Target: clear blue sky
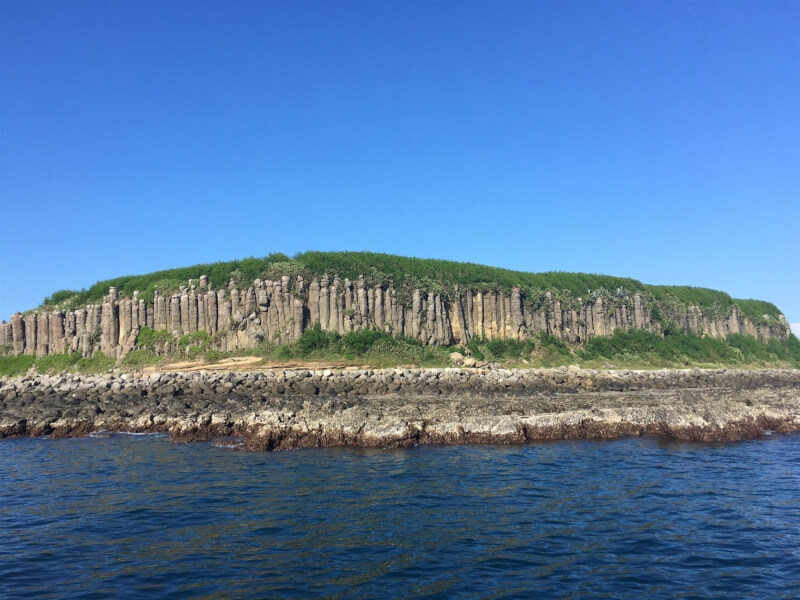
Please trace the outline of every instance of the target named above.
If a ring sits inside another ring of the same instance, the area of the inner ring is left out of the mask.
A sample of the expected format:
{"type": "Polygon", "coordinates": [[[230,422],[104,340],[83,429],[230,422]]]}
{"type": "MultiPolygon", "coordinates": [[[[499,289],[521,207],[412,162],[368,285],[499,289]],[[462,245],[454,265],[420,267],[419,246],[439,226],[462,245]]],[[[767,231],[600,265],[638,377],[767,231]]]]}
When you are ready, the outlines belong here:
{"type": "Polygon", "coordinates": [[[563,2],[370,1],[366,2],[41,2],[1,0],[0,19],[0,318],[34,306],[56,289],[85,287],[101,279],[196,263],[303,250],[365,250],[468,261],[532,271],[567,270],[630,276],[650,283],[701,285],[774,302],[796,323],[800,315],[800,2],[563,2]]]}

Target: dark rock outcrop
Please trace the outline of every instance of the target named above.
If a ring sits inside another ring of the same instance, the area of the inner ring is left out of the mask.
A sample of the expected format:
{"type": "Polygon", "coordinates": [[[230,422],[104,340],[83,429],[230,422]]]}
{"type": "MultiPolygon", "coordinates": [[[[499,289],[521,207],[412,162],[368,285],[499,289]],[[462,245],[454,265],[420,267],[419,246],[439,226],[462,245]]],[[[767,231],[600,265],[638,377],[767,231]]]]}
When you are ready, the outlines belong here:
{"type": "Polygon", "coordinates": [[[800,370],[767,370],[603,371],[561,368],[532,370],[412,369],[330,371],[299,369],[244,373],[228,372],[158,373],[137,377],[129,374],[97,376],[63,375],[0,380],[0,437],[85,435],[94,431],[167,432],[178,440],[199,440],[224,435],[243,435],[246,449],[261,450],[337,445],[389,447],[420,444],[517,443],[540,439],[601,438],[651,434],[690,440],[734,440],[759,436],[768,430],[784,433],[800,430],[800,370]]]}

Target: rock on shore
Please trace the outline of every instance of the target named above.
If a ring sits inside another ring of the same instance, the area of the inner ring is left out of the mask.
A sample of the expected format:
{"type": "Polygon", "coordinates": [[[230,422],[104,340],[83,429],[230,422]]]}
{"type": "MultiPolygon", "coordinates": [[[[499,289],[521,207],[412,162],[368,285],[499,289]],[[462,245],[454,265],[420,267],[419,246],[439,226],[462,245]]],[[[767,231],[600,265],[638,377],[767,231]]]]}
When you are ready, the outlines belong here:
{"type": "Polygon", "coordinates": [[[127,374],[95,376],[76,375],[36,376],[0,380],[0,437],[44,436],[69,437],[100,431],[166,432],[179,441],[207,440],[222,435],[242,435],[245,449],[263,450],[342,445],[398,447],[420,444],[517,443],[543,439],[604,438],[649,434],[692,440],[734,440],[756,437],[767,431],[786,433],[800,430],[800,370],[726,370],[601,371],[573,367],[550,369],[402,369],[337,371],[298,369],[243,373],[229,372],[158,373],[142,376],[127,374]]]}

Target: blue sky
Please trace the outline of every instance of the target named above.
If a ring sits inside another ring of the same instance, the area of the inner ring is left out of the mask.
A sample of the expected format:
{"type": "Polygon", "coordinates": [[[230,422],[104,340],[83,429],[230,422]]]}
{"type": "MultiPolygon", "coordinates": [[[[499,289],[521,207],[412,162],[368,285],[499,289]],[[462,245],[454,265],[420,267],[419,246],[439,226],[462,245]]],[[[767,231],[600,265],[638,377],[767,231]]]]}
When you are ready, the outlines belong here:
{"type": "Polygon", "coordinates": [[[630,276],[651,283],[698,285],[775,302],[792,322],[800,322],[800,35],[800,2],[396,2],[28,2],[1,0],[0,21],[0,318],[34,306],[56,289],[85,287],[100,279],[196,263],[303,250],[365,250],[470,261],[530,271],[567,270],[630,276]]]}

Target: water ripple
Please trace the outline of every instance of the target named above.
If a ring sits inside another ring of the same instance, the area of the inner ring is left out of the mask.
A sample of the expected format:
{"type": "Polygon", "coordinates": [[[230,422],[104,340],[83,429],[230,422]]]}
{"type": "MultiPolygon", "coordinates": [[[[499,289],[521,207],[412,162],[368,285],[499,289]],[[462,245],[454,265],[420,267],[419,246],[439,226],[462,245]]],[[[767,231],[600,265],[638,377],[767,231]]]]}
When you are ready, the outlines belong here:
{"type": "Polygon", "coordinates": [[[689,444],[650,439],[545,443],[526,446],[421,447],[407,450],[327,449],[265,454],[234,452],[209,444],[173,445],[161,436],[114,436],[70,440],[5,440],[0,443],[0,598],[114,598],[118,597],[275,598],[674,598],[797,598],[800,592],[800,436],[782,436],[733,444],[689,444]]]}

